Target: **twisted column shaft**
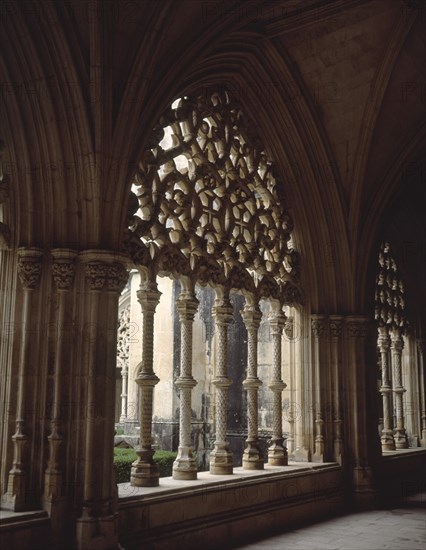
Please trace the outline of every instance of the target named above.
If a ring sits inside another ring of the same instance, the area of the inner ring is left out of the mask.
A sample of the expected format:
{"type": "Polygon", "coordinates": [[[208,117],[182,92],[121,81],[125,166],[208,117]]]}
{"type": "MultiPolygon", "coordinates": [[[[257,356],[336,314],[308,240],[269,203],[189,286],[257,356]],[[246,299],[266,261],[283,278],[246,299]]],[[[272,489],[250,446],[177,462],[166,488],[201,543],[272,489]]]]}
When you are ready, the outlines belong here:
{"type": "Polygon", "coordinates": [[[262,315],[257,305],[253,306],[246,305],[242,313],[243,320],[247,329],[248,337],[248,353],[247,376],[243,383],[243,386],[247,392],[248,437],[246,441],[246,446],[243,456],[243,468],[250,469],[260,470],[264,468],[263,459],[259,443],[258,432],[258,392],[259,388],[262,384],[257,375],[258,365],[257,359],[258,337],[258,331],[262,315]]]}
{"type": "Polygon", "coordinates": [[[178,454],[173,466],[173,479],[188,480],[197,479],[197,467],[193,452],[191,437],[191,403],[192,389],[195,387],[196,383],[192,376],[192,355],[193,321],[198,305],[198,301],[195,297],[192,292],[183,292],[177,302],[177,307],[181,324],[181,349],[180,376],[176,383],[180,394],[180,417],[178,454]]]}
{"type": "Polygon", "coordinates": [[[395,442],[393,434],[391,398],[392,387],[390,383],[389,368],[389,358],[390,340],[388,330],[386,327],[378,327],[378,347],[381,358],[382,383],[381,385],[380,392],[382,396],[383,406],[383,428],[381,436],[381,445],[383,451],[395,450],[395,442]]]}
{"type": "Polygon", "coordinates": [[[216,438],[214,444],[214,448],[210,455],[210,472],[213,474],[233,474],[233,463],[232,454],[229,450],[229,444],[226,439],[227,431],[227,422],[228,406],[227,397],[228,391],[231,381],[227,375],[228,336],[227,331],[233,317],[233,308],[228,298],[216,299],[216,304],[213,308],[213,314],[215,318],[216,330],[216,354],[215,377],[213,381],[216,391],[216,401],[215,420],[216,438]]]}
{"type": "Polygon", "coordinates": [[[391,345],[393,374],[393,390],[395,397],[396,420],[395,435],[395,445],[397,449],[408,448],[408,444],[405,427],[405,422],[403,408],[403,395],[406,390],[404,388],[402,382],[402,365],[401,361],[402,357],[403,341],[400,329],[393,329],[391,332],[391,345]]]}
{"type": "Polygon", "coordinates": [[[282,381],[281,374],[282,352],[282,332],[286,322],[286,318],[283,312],[280,310],[271,313],[270,318],[270,324],[272,339],[273,363],[273,375],[271,383],[268,386],[273,393],[273,431],[271,445],[268,450],[268,463],[275,466],[282,466],[288,464],[288,454],[284,442],[282,426],[282,391],[286,388],[286,384],[282,381]]]}

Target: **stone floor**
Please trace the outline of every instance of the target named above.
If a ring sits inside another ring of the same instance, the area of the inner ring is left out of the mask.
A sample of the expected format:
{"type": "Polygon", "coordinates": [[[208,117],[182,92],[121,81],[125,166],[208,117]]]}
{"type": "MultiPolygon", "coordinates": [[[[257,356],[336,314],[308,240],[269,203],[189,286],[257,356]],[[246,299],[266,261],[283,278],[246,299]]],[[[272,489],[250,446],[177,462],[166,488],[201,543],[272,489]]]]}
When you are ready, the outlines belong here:
{"type": "Polygon", "coordinates": [[[234,547],[243,550],[331,550],[335,549],[350,550],[355,549],[372,550],[384,549],[391,550],[426,550],[426,493],[421,493],[407,498],[395,508],[360,512],[342,516],[306,526],[241,546],[234,547]]]}

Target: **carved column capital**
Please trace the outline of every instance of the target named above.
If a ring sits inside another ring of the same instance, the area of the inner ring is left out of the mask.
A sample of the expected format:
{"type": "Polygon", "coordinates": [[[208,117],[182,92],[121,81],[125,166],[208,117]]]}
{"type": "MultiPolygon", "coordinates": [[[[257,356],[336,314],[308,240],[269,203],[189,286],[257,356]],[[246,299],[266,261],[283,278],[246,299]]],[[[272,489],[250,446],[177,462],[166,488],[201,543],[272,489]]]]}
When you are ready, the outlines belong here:
{"type": "Polygon", "coordinates": [[[233,308],[231,302],[227,299],[222,299],[218,300],[215,300],[215,304],[212,309],[212,313],[215,318],[216,324],[223,324],[227,325],[231,323],[233,319],[233,308]]]}
{"type": "Polygon", "coordinates": [[[154,313],[157,306],[160,300],[161,292],[157,290],[152,290],[140,288],[137,292],[137,297],[142,309],[142,312],[145,314],[150,313],[148,312],[154,313]]]}
{"type": "Polygon", "coordinates": [[[199,302],[194,295],[182,293],[179,298],[176,302],[176,306],[179,314],[180,322],[190,321],[194,321],[193,320],[198,308],[199,302]]]}
{"type": "Polygon", "coordinates": [[[241,313],[243,321],[247,329],[258,329],[262,318],[262,313],[259,308],[257,304],[255,305],[249,305],[247,303],[241,313]]]}
{"type": "Polygon", "coordinates": [[[322,339],[327,336],[328,328],[325,316],[313,315],[311,317],[311,326],[312,332],[316,340],[317,339],[322,339]]]}
{"type": "Polygon", "coordinates": [[[52,273],[56,288],[60,291],[66,291],[70,289],[73,283],[75,271],[75,259],[78,254],[74,251],[67,249],[53,249],[51,252],[53,258],[52,273]]]}
{"type": "Polygon", "coordinates": [[[351,316],[346,317],[346,323],[348,334],[351,338],[365,338],[368,332],[370,321],[368,317],[362,316],[351,315],[351,316]]]}
{"type": "Polygon", "coordinates": [[[124,287],[128,279],[128,273],[126,267],[128,263],[127,257],[121,254],[103,250],[88,250],[78,254],[84,265],[86,280],[90,290],[95,291],[100,291],[104,290],[113,292],[120,293],[124,287]]]}
{"type": "Polygon", "coordinates": [[[401,329],[397,328],[393,328],[390,332],[391,348],[392,349],[399,353],[401,353],[404,346],[401,329]]]}
{"type": "Polygon", "coordinates": [[[379,326],[378,329],[378,342],[377,340],[378,347],[380,352],[386,353],[390,348],[390,342],[389,331],[387,327],[383,326],[379,326]]]}
{"type": "Polygon", "coordinates": [[[342,333],[343,327],[343,318],[339,316],[330,316],[329,319],[329,326],[330,334],[333,339],[339,339],[342,333]]]}
{"type": "Polygon", "coordinates": [[[32,290],[38,285],[40,278],[42,267],[41,256],[42,258],[42,250],[35,247],[25,248],[23,247],[18,249],[18,274],[23,287],[26,290],[32,290]]]}

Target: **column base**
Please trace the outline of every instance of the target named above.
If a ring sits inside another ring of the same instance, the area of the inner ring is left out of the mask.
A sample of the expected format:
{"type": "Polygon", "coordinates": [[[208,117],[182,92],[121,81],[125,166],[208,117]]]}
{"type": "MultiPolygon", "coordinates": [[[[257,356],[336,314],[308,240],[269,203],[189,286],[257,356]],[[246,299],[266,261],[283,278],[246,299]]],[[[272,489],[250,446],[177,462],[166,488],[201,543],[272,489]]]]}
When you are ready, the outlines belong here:
{"type": "Polygon", "coordinates": [[[294,461],[299,462],[310,462],[311,460],[311,452],[307,449],[303,447],[302,448],[298,447],[300,448],[296,448],[294,452],[292,452],[289,458],[294,461]]]}
{"type": "Polygon", "coordinates": [[[105,549],[112,550],[121,548],[118,539],[118,514],[98,518],[96,517],[82,517],[77,519],[76,524],[76,547],[78,550],[93,549],[97,549],[101,550],[105,549]]]}
{"type": "Polygon", "coordinates": [[[312,459],[314,463],[315,462],[323,462],[324,460],[324,442],[322,438],[320,441],[316,441],[315,444],[315,451],[312,459]]]}
{"type": "Polygon", "coordinates": [[[342,440],[335,440],[334,443],[334,459],[337,463],[341,465],[342,464],[343,444],[342,440]]]}
{"type": "Polygon", "coordinates": [[[274,466],[288,466],[288,453],[286,448],[278,444],[273,444],[268,450],[268,464],[274,466]]]}
{"type": "Polygon", "coordinates": [[[158,466],[152,461],[152,457],[155,451],[150,451],[151,458],[147,457],[142,457],[146,461],[139,460],[135,461],[132,465],[131,472],[131,477],[130,481],[132,486],[143,487],[154,487],[159,486],[159,470],[158,466]]]}
{"type": "Polygon", "coordinates": [[[407,436],[405,432],[405,428],[404,430],[400,430],[396,429],[394,437],[396,450],[397,449],[404,449],[408,448],[408,445],[407,436]]]}
{"type": "Polygon", "coordinates": [[[260,449],[256,440],[251,442],[247,442],[247,448],[244,450],[242,463],[243,469],[252,470],[264,470],[264,464],[260,449]]]}
{"type": "Polygon", "coordinates": [[[383,430],[382,433],[381,439],[381,443],[382,451],[391,451],[395,450],[396,446],[395,447],[395,442],[392,431],[390,430],[383,430]]]}
{"type": "Polygon", "coordinates": [[[25,487],[25,473],[18,471],[14,472],[13,471],[9,473],[7,492],[1,497],[1,505],[2,509],[17,512],[24,511],[26,510],[25,487]]]}
{"type": "Polygon", "coordinates": [[[173,465],[173,471],[172,475],[173,479],[180,480],[193,480],[197,479],[197,464],[195,459],[192,455],[192,452],[189,452],[186,447],[186,451],[180,448],[178,455],[173,465]]]}
{"type": "Polygon", "coordinates": [[[227,450],[220,450],[213,450],[210,454],[210,473],[214,475],[228,475],[233,474],[233,458],[232,453],[227,450]]]}

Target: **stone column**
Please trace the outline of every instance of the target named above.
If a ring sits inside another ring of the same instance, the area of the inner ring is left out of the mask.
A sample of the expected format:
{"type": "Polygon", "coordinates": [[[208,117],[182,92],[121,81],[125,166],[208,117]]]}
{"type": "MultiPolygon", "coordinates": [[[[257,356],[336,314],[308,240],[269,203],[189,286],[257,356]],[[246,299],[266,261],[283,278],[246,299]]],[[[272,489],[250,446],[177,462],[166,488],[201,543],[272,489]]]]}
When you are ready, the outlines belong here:
{"type": "Polygon", "coordinates": [[[53,263],[52,270],[53,278],[57,292],[57,311],[56,324],[58,329],[55,344],[54,379],[52,416],[50,426],[50,433],[48,437],[49,451],[49,457],[44,479],[44,486],[43,505],[50,515],[53,531],[60,532],[65,502],[62,492],[63,472],[59,457],[60,447],[63,441],[62,426],[63,419],[61,417],[64,383],[63,365],[64,361],[64,336],[62,332],[65,322],[66,298],[73,285],[75,269],[75,262],[76,252],[66,249],[52,249],[53,263]]]}
{"type": "Polygon", "coordinates": [[[115,376],[116,365],[118,297],[127,281],[128,275],[125,265],[127,261],[126,257],[108,250],[88,250],[78,254],[83,266],[87,292],[82,293],[81,313],[84,333],[82,347],[78,352],[82,354],[81,359],[84,369],[80,371],[84,381],[85,413],[82,421],[84,454],[82,484],[82,511],[76,522],[76,546],[80,549],[104,545],[112,548],[118,542],[116,504],[116,486],[113,468],[115,376]]]}
{"type": "Polygon", "coordinates": [[[372,464],[377,462],[380,458],[373,443],[377,428],[376,419],[374,419],[374,426],[368,414],[367,399],[367,382],[371,383],[372,374],[367,365],[366,358],[366,338],[368,334],[369,324],[368,318],[360,315],[345,316],[346,329],[343,341],[347,362],[342,372],[345,379],[343,387],[345,391],[342,405],[345,410],[345,453],[347,457],[347,466],[352,472],[353,496],[355,503],[360,506],[371,506],[375,498],[372,464]]]}
{"type": "Polygon", "coordinates": [[[316,428],[314,461],[323,461],[325,448],[324,437],[324,423],[322,407],[323,406],[322,399],[321,385],[322,355],[322,349],[326,335],[326,326],[325,317],[318,315],[313,315],[311,322],[312,332],[314,337],[313,346],[313,350],[314,390],[315,424],[316,428]]]}
{"type": "Polygon", "coordinates": [[[2,507],[16,512],[25,510],[28,506],[26,501],[27,495],[27,471],[29,467],[29,458],[26,452],[26,447],[28,443],[26,409],[27,376],[30,360],[29,352],[31,335],[24,327],[30,322],[32,293],[39,283],[42,266],[41,260],[42,252],[39,248],[18,248],[18,274],[23,288],[22,311],[22,318],[23,322],[20,345],[17,395],[16,408],[16,431],[12,437],[13,447],[13,464],[8,476],[7,492],[2,498],[2,507]]]}
{"type": "Polygon", "coordinates": [[[229,296],[224,294],[222,291],[217,290],[215,304],[213,308],[213,315],[215,319],[216,333],[216,355],[215,376],[212,382],[215,387],[216,392],[215,397],[216,404],[215,411],[215,437],[214,448],[210,454],[210,473],[220,475],[233,473],[233,461],[232,454],[229,450],[229,444],[227,440],[228,389],[232,382],[227,376],[228,348],[228,327],[232,321],[233,317],[233,308],[229,300],[229,296]]]}
{"type": "Polygon", "coordinates": [[[398,449],[408,448],[408,444],[405,425],[403,406],[403,395],[405,391],[402,382],[402,366],[401,361],[403,345],[403,340],[401,330],[397,328],[391,330],[391,346],[393,375],[393,390],[395,398],[396,419],[395,436],[394,434],[395,446],[398,449]]]}
{"type": "Polygon", "coordinates": [[[248,339],[248,353],[247,376],[243,382],[243,386],[247,393],[248,436],[246,442],[246,447],[243,454],[243,468],[251,470],[263,470],[264,464],[259,442],[258,431],[258,392],[259,388],[262,384],[257,375],[258,365],[257,353],[258,345],[258,331],[260,324],[262,314],[257,304],[250,304],[246,302],[246,304],[242,312],[242,318],[247,329],[248,339]]]}
{"type": "Polygon", "coordinates": [[[420,383],[419,393],[421,405],[421,441],[420,443],[422,447],[426,447],[426,405],[425,382],[424,368],[424,364],[425,340],[418,340],[417,344],[419,356],[419,385],[420,383]]]}
{"type": "Polygon", "coordinates": [[[334,427],[333,432],[334,459],[340,464],[342,464],[343,444],[342,430],[341,401],[340,367],[341,368],[339,352],[339,344],[342,333],[343,326],[342,317],[334,316],[330,316],[331,357],[331,364],[334,405],[333,426],[334,427]]]}
{"type": "Polygon", "coordinates": [[[297,404],[295,400],[296,375],[295,370],[294,347],[295,346],[294,337],[295,337],[294,322],[294,318],[286,318],[284,328],[284,333],[288,342],[289,354],[290,376],[290,380],[289,380],[291,392],[291,397],[288,409],[287,418],[289,425],[289,434],[286,442],[288,455],[292,455],[295,450],[295,424],[297,413],[297,404]]]}
{"type": "Polygon", "coordinates": [[[281,309],[280,304],[272,304],[269,321],[270,325],[272,341],[272,352],[273,366],[272,381],[268,386],[273,393],[273,432],[271,440],[271,445],[268,450],[268,464],[275,466],[283,466],[288,465],[288,454],[284,442],[282,426],[282,391],[287,387],[282,378],[282,333],[287,319],[281,309]]]}
{"type": "Polygon", "coordinates": [[[198,305],[198,301],[195,296],[192,289],[182,291],[177,302],[177,308],[179,315],[181,326],[181,342],[180,375],[176,383],[179,390],[180,400],[180,415],[178,455],[173,465],[173,478],[180,480],[192,480],[197,478],[197,465],[194,457],[191,436],[191,422],[192,402],[191,398],[192,390],[195,387],[196,383],[192,376],[192,350],[193,324],[194,318],[198,305]]]}
{"type": "Polygon", "coordinates": [[[383,402],[383,428],[381,436],[381,445],[383,451],[388,451],[395,450],[395,442],[393,434],[392,409],[391,393],[392,389],[389,376],[389,360],[390,340],[388,330],[388,328],[384,326],[378,326],[378,341],[377,343],[381,359],[381,364],[382,382],[380,390],[383,402]]]}
{"type": "Polygon", "coordinates": [[[136,451],[138,458],[132,465],[131,476],[131,484],[135,486],[150,487],[159,485],[159,469],[152,459],[155,451],[152,447],[152,429],[153,395],[155,385],[159,382],[159,378],[153,372],[153,358],[154,322],[155,310],[159,302],[161,293],[158,291],[156,282],[141,282],[141,286],[137,294],[142,309],[143,319],[142,348],[142,360],[138,367],[138,374],[135,380],[139,386],[140,435],[140,443],[136,451]]]}

